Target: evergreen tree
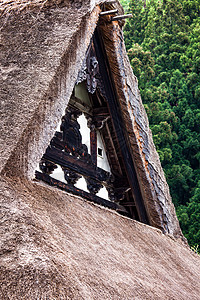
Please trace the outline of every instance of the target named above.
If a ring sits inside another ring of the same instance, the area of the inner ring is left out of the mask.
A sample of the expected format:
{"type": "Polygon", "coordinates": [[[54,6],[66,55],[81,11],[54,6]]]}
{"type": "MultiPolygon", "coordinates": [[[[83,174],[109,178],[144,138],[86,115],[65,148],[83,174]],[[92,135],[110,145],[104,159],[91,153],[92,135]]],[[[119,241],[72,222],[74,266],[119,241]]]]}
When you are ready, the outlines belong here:
{"type": "Polygon", "coordinates": [[[138,79],[142,97],[149,119],[154,141],[164,169],[172,197],[182,229],[190,244],[194,246],[200,243],[200,121],[200,0],[160,0],[129,0],[129,9],[133,16],[126,24],[124,33],[127,50],[133,70],[138,79]]]}

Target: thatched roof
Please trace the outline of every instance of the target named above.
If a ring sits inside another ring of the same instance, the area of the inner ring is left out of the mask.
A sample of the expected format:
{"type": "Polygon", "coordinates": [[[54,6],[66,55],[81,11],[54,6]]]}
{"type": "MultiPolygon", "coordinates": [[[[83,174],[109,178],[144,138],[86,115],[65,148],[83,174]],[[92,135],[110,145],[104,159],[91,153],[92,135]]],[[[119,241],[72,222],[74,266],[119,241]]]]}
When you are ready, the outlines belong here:
{"type": "MultiPolygon", "coordinates": [[[[95,1],[60,1],[55,5],[56,1],[35,1],[27,3],[27,9],[19,10],[21,3],[13,1],[2,4],[6,11],[12,10],[11,14],[4,13],[1,19],[1,76],[0,81],[1,87],[0,96],[2,100],[1,115],[0,172],[9,176],[23,176],[33,178],[35,169],[56,129],[57,125],[68,102],[89,43],[99,17],[100,8],[97,4],[94,8],[95,1]],[[38,4],[39,9],[34,9],[38,4]]],[[[120,103],[124,116],[125,125],[129,135],[133,158],[146,208],[151,225],[160,228],[165,232],[178,237],[182,236],[173,205],[172,205],[168,187],[160,163],[159,158],[154,146],[145,111],[140,96],[137,84],[137,80],[133,74],[125,52],[121,24],[117,22],[107,22],[105,17],[99,26],[101,30],[120,103]]]]}
{"type": "MultiPolygon", "coordinates": [[[[72,0],[74,1],[60,0],[1,0],[0,3],[0,11],[2,15],[6,14],[17,13],[23,10],[34,11],[32,10],[37,10],[41,11],[42,9],[54,7],[60,8],[58,7],[64,7],[69,8],[71,5],[75,8],[81,8],[83,3],[86,2],[86,1],[72,0]]],[[[93,1],[92,6],[94,6],[95,2],[96,1],[93,1]]],[[[89,6],[91,4],[89,0],[88,2],[89,6]]],[[[103,2],[105,1],[100,1],[103,2]]]]}
{"type": "MultiPolygon", "coordinates": [[[[77,10],[70,1],[67,1],[66,6],[52,6],[42,10],[27,9],[20,12],[13,9],[12,13],[3,15],[0,20],[1,36],[1,55],[0,70],[1,74],[0,81],[1,86],[0,97],[2,102],[1,109],[1,134],[0,157],[0,171],[13,154],[15,156],[22,152],[24,158],[28,155],[26,166],[16,167],[15,162],[15,171],[20,170],[20,174],[24,173],[24,167],[33,177],[36,161],[38,161],[48,144],[49,140],[52,136],[58,122],[71,94],[83,57],[97,22],[99,11],[98,7],[90,13],[90,5],[85,4],[77,10]],[[19,151],[15,152],[16,146],[19,151]],[[26,142],[21,140],[26,138],[26,142]]],[[[10,10],[10,2],[6,7],[10,10]]]]}
{"type": "Polygon", "coordinates": [[[3,204],[1,226],[1,245],[0,278],[1,284],[0,299],[24,299],[28,300],[45,299],[130,299],[189,299],[198,300],[200,293],[199,279],[200,275],[200,257],[183,244],[168,236],[163,235],[161,231],[122,216],[116,213],[50,187],[42,186],[41,184],[4,179],[0,183],[0,193],[3,204]]]}
{"type": "Polygon", "coordinates": [[[125,52],[121,24],[117,22],[107,22],[105,17],[99,24],[124,119],[124,123],[129,136],[133,159],[145,205],[151,225],[162,230],[137,223],[108,210],[96,206],[63,192],[32,181],[36,166],[53,136],[64,109],[67,105],[93,33],[98,21],[101,9],[97,1],[38,1],[0,1],[1,16],[0,25],[1,32],[0,41],[0,84],[1,112],[0,125],[1,129],[0,148],[1,199],[3,210],[2,230],[4,234],[2,248],[2,299],[131,299],[135,298],[142,299],[171,298],[183,299],[192,295],[192,299],[197,299],[199,292],[197,279],[199,275],[199,257],[191,252],[188,247],[178,240],[183,238],[171,199],[168,188],[153,141],[146,114],[141,100],[136,78],[133,74],[125,52]],[[161,231],[171,236],[164,236],[161,231]]]}

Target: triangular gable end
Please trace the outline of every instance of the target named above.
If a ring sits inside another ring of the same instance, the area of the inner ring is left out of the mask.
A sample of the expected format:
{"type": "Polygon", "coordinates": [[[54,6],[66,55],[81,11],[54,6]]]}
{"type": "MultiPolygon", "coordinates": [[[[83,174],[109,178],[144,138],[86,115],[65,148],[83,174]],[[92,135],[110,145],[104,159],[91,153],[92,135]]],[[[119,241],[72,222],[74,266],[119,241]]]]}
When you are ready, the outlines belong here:
{"type": "Polygon", "coordinates": [[[40,171],[36,171],[36,178],[57,187],[89,200],[113,209],[127,216],[138,220],[147,224],[149,223],[138,181],[130,148],[129,140],[120,108],[104,48],[100,35],[97,28],[88,49],[81,69],[67,108],[60,127],[56,132],[40,162],[40,171]],[[80,116],[84,116],[88,126],[80,128],[80,116]],[[83,131],[89,131],[89,138],[83,143],[83,131]],[[86,189],[77,184],[80,180],[80,178],[85,179],[86,189]],[[54,175],[58,168],[63,175],[57,179],[54,175]],[[98,192],[103,189],[108,195],[104,197],[98,192]]]}

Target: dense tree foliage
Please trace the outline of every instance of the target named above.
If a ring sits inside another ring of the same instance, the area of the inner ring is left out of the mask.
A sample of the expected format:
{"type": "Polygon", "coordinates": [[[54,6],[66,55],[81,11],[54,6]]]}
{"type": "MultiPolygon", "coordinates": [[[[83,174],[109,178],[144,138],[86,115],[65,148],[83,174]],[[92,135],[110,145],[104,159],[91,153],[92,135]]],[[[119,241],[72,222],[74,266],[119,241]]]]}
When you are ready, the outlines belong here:
{"type": "Polygon", "coordinates": [[[124,33],[127,50],[133,70],[138,79],[142,97],[148,116],[154,140],[170,189],[172,197],[183,232],[192,246],[200,245],[200,0],[123,0],[122,4],[128,7],[133,16],[126,24],[124,33]]]}

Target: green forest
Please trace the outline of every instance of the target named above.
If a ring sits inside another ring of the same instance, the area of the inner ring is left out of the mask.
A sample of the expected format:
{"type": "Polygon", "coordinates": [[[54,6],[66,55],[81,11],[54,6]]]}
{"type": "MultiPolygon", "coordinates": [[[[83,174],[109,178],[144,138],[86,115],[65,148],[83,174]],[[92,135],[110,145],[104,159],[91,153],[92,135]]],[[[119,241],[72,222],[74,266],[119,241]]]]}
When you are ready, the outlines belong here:
{"type": "Polygon", "coordinates": [[[169,185],[172,198],[182,230],[191,247],[196,248],[200,245],[200,0],[120,0],[126,12],[132,13],[133,17],[127,21],[124,30],[124,34],[127,51],[133,71],[137,77],[142,98],[149,120],[155,144],[169,185]]]}

